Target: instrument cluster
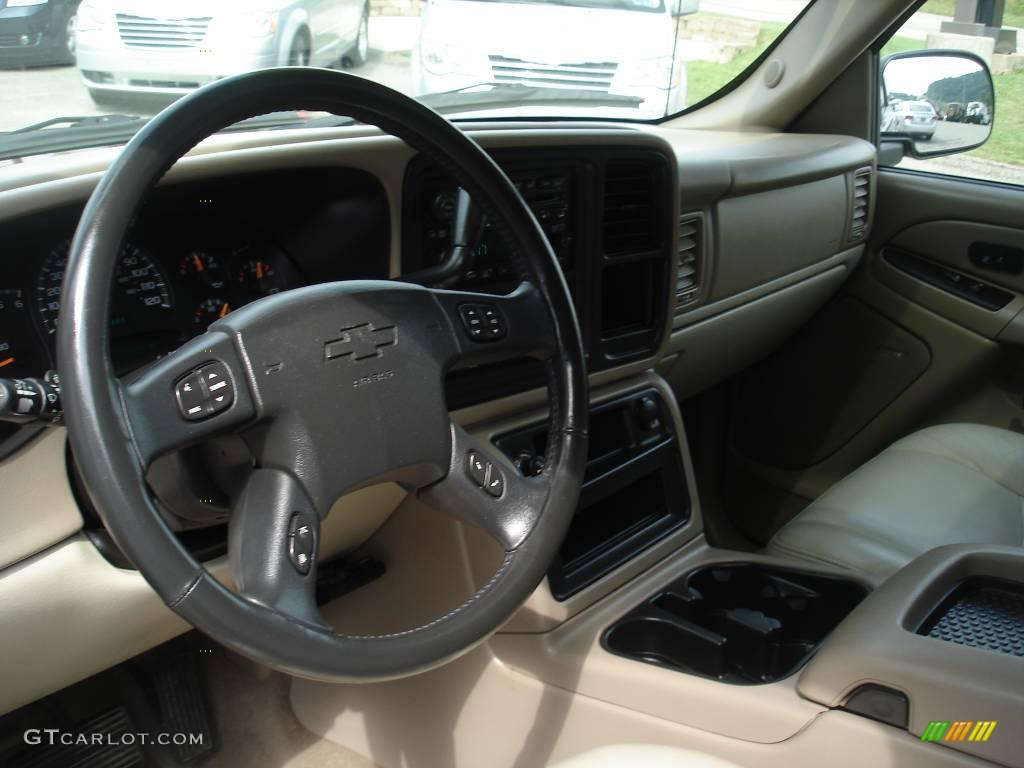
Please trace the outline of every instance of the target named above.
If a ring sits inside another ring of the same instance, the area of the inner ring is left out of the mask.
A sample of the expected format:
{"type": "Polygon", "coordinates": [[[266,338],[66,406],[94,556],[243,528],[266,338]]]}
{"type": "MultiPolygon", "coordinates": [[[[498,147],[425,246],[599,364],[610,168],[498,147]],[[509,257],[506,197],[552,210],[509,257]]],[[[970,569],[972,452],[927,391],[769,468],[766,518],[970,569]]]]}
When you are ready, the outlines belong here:
{"type": "MultiPolygon", "coordinates": [[[[206,330],[209,325],[238,307],[304,283],[286,253],[263,236],[233,242],[215,238],[203,238],[200,243],[130,241],[123,247],[116,271],[111,312],[111,345],[118,374],[137,369],[206,330]]],[[[55,365],[55,342],[60,316],[63,285],[71,239],[63,239],[54,245],[10,287],[0,282],[0,377],[13,378],[38,375],[55,365]]]]}
{"type": "MultiPolygon", "coordinates": [[[[110,310],[111,350],[116,374],[127,374],[170,352],[230,312],[259,298],[304,285],[350,279],[387,279],[390,270],[389,207],[381,182],[367,171],[331,166],[256,171],[171,183],[156,188],[139,208],[118,258],[110,310]]],[[[67,204],[14,217],[0,216],[0,379],[38,377],[57,366],[55,345],[70,244],[83,210],[80,204],[67,204]]]]}

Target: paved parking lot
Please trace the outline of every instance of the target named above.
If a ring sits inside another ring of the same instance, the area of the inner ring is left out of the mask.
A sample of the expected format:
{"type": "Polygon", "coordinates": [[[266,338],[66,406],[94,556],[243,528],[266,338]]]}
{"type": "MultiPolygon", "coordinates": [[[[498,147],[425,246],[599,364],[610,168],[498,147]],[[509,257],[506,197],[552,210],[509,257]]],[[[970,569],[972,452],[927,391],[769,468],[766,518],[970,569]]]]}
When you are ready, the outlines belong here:
{"type": "Polygon", "coordinates": [[[943,121],[936,124],[936,130],[930,142],[921,144],[921,148],[927,151],[935,151],[971,145],[984,140],[991,130],[990,126],[978,125],[943,121]]]}
{"type": "MultiPolygon", "coordinates": [[[[3,109],[0,113],[0,131],[9,131],[59,116],[84,116],[111,113],[111,108],[96,107],[74,66],[19,69],[0,70],[0,94],[3,100],[3,109]]],[[[384,51],[372,50],[368,64],[351,71],[408,93],[411,88],[408,58],[384,51]]],[[[152,105],[131,102],[123,105],[122,111],[132,114],[152,115],[156,112],[152,105]]]]}
{"type": "Polygon", "coordinates": [[[13,130],[60,115],[93,115],[102,113],[94,104],[79,79],[77,69],[71,66],[12,70],[0,70],[0,94],[3,94],[4,108],[0,115],[0,131],[13,130]]]}

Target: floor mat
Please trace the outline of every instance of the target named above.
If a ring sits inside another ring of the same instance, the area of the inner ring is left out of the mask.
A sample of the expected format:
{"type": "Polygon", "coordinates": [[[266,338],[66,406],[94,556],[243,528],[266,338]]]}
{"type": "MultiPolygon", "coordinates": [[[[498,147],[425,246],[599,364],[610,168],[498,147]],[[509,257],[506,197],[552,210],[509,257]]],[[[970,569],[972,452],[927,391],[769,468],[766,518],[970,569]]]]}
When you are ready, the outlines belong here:
{"type": "Polygon", "coordinates": [[[200,764],[218,748],[203,681],[205,665],[193,643],[193,636],[187,636],[49,696],[0,719],[0,764],[6,768],[178,768],[200,764]]]}
{"type": "Polygon", "coordinates": [[[291,713],[289,677],[252,663],[193,631],[154,650],[0,718],[0,768],[376,768],[370,760],[322,738],[305,729],[291,713]]]}

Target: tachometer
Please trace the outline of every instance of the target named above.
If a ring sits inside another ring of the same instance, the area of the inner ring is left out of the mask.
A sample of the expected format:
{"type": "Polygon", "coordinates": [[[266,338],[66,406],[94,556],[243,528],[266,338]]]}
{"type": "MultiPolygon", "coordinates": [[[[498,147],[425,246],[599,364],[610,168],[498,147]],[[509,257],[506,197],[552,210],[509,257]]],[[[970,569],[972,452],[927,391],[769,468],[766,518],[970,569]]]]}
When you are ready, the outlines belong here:
{"type": "MultiPolygon", "coordinates": [[[[111,322],[114,332],[128,332],[132,329],[143,331],[149,327],[153,313],[171,309],[173,305],[167,282],[161,270],[153,260],[136,246],[128,243],[123,250],[116,273],[111,322]]],[[[63,280],[68,258],[69,243],[65,242],[53,249],[45,259],[40,273],[37,288],[37,307],[43,327],[47,334],[53,334],[56,330],[61,304],[61,295],[63,280]]]]}

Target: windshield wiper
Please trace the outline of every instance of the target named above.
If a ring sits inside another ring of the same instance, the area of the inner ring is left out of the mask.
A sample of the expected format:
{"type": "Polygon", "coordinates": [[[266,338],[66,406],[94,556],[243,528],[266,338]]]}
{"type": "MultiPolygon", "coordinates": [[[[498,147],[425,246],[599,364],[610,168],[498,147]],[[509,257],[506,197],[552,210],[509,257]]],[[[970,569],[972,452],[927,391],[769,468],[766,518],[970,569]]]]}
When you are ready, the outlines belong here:
{"type": "Polygon", "coordinates": [[[8,136],[22,134],[27,134],[59,126],[75,129],[90,126],[107,126],[116,125],[123,126],[129,123],[145,122],[146,119],[135,115],[113,114],[104,115],[56,117],[7,132],[3,135],[8,136]]]}
{"type": "Polygon", "coordinates": [[[0,134],[0,160],[20,158],[29,155],[118,143],[126,141],[144,125],[148,118],[130,115],[112,114],[114,115],[57,117],[0,134]]]}
{"type": "Polygon", "coordinates": [[[423,103],[443,114],[451,112],[474,110],[478,108],[497,109],[507,107],[517,107],[526,104],[560,105],[575,104],[594,106],[638,108],[645,100],[641,97],[585,89],[532,86],[519,83],[486,82],[449,91],[425,95],[417,98],[423,103]]]}

